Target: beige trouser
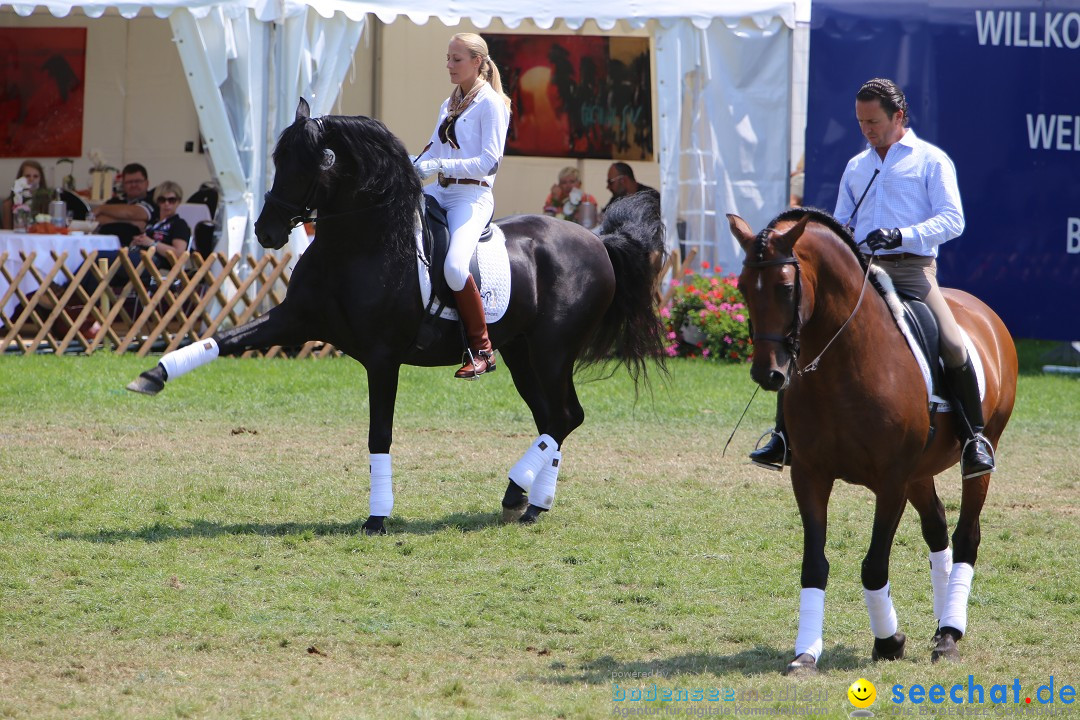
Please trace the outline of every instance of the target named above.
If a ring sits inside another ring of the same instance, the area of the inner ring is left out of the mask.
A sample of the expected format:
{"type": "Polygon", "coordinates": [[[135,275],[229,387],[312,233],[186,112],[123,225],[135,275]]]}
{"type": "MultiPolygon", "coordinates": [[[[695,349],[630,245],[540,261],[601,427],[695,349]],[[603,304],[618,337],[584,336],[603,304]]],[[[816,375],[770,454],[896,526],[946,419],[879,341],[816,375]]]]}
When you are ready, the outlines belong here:
{"type": "Polygon", "coordinates": [[[961,332],[952,312],[938,286],[936,275],[936,260],[931,257],[918,256],[894,260],[889,260],[879,257],[875,259],[875,264],[886,272],[892,280],[896,288],[925,302],[937,319],[940,332],[940,353],[947,368],[958,368],[966,362],[967,356],[961,332]]]}

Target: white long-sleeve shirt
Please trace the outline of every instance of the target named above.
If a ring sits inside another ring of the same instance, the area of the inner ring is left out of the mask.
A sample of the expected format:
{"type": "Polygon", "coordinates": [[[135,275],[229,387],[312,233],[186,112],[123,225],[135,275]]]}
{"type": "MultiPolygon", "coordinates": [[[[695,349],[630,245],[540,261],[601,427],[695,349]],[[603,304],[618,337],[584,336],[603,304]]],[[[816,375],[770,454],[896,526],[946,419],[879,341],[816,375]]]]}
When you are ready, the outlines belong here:
{"type": "Polygon", "coordinates": [[[914,130],[907,129],[904,135],[889,148],[883,161],[875,148],[870,147],[850,160],[842,176],[834,216],[842,223],[848,224],[855,206],[876,170],[881,170],[856,214],[854,227],[855,239],[859,243],[872,231],[879,228],[899,228],[903,239],[901,247],[880,252],[879,257],[903,251],[937,258],[939,245],[960,235],[964,231],[965,223],[954,164],[943,150],[916,137],[914,130]]]}
{"type": "Polygon", "coordinates": [[[442,143],[438,136],[438,129],[447,114],[449,98],[442,104],[431,140],[431,146],[422,157],[441,159],[442,173],[447,177],[486,180],[489,186],[493,186],[497,169],[502,160],[510,117],[510,113],[503,98],[486,82],[469,106],[460,114],[455,123],[456,140],[459,146],[456,150],[448,143],[442,143]]]}

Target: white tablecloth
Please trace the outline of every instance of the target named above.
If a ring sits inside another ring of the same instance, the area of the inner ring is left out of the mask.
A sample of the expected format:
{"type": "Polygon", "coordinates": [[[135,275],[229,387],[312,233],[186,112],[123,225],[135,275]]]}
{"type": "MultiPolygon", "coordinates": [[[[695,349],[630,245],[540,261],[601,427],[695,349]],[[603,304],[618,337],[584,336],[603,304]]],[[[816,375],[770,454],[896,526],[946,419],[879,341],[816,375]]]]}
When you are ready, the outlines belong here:
{"type": "MultiPolygon", "coordinates": [[[[113,235],[74,235],[19,233],[11,231],[0,231],[0,254],[7,252],[8,256],[4,263],[9,275],[14,276],[23,262],[20,253],[37,252],[34,265],[43,276],[55,265],[50,252],[69,252],[65,264],[73,274],[82,263],[82,250],[119,250],[120,246],[118,237],[113,235]]],[[[28,272],[18,287],[28,296],[37,289],[38,283],[28,272]]],[[[13,295],[4,308],[4,313],[10,317],[18,303],[17,295],[13,295]]],[[[0,273],[0,299],[7,291],[9,286],[6,278],[0,273]]],[[[61,284],[67,281],[62,273],[53,279],[61,284]]]]}

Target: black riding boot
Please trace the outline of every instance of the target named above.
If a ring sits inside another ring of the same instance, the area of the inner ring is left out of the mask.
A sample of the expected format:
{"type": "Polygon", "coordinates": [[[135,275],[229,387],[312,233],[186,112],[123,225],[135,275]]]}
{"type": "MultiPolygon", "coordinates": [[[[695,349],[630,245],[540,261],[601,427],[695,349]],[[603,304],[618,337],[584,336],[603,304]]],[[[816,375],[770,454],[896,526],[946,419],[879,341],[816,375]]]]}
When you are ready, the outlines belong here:
{"type": "Polygon", "coordinates": [[[944,368],[945,381],[949,391],[959,407],[954,409],[957,435],[963,443],[962,467],[962,477],[965,479],[993,472],[995,468],[993,450],[988,441],[983,435],[984,421],[976,376],[970,357],[958,368],[944,368]]]}
{"type": "Polygon", "coordinates": [[[786,428],[783,413],[783,391],[778,391],[777,396],[777,404],[775,420],[775,426],[767,443],[749,454],[751,461],[755,464],[771,470],[781,471],[784,465],[791,465],[791,454],[790,447],[787,443],[786,428]]]}

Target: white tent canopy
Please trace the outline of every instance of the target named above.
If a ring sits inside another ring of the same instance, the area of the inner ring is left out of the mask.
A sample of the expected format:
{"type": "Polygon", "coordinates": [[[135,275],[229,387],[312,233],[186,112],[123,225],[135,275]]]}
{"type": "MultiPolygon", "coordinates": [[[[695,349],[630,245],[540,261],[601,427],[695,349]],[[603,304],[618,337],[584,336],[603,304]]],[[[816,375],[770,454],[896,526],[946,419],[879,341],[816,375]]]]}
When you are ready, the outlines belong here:
{"type": "Polygon", "coordinates": [[[599,0],[586,6],[569,0],[544,0],[528,4],[511,4],[498,0],[137,0],[130,2],[47,1],[9,4],[18,15],[28,15],[41,6],[59,18],[77,9],[92,18],[112,9],[129,18],[146,9],[170,21],[215,174],[222,187],[229,252],[255,252],[251,226],[272,175],[269,159],[274,140],[292,119],[296,98],[302,95],[311,101],[313,116],[330,112],[370,13],[387,23],[403,16],[420,25],[435,17],[451,27],[464,18],[484,28],[496,17],[512,29],[527,19],[545,29],[560,19],[575,30],[591,19],[602,29],[612,29],[620,19],[635,27],[651,26],[656,49],[659,156],[664,220],[673,244],[677,227],[685,227],[685,242],[699,246],[712,263],[731,267],[740,256],[723,221],[724,213],[738,213],[758,228],[786,204],[790,118],[792,28],[796,21],[808,21],[809,0],[599,0]]]}

